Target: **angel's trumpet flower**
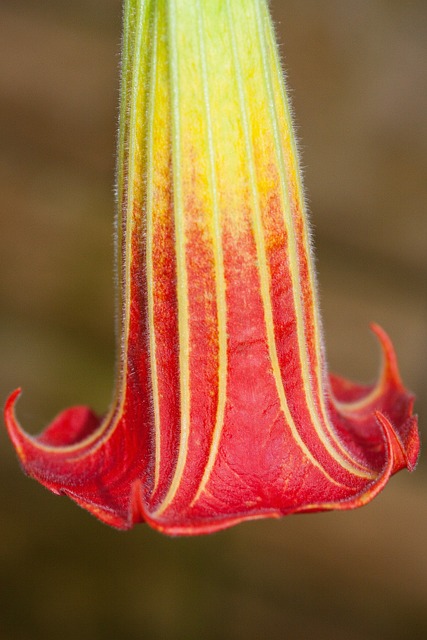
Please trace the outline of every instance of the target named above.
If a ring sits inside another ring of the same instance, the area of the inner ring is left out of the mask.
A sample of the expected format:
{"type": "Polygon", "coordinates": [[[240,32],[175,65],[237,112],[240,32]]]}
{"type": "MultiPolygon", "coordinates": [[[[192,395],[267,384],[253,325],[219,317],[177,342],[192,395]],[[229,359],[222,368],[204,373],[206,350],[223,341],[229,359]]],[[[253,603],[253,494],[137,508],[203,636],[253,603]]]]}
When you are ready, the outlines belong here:
{"type": "Polygon", "coordinates": [[[55,493],[67,495],[106,523],[125,529],[142,520],[169,534],[209,533],[245,520],[300,512],[360,507],[375,496],[395,471],[415,465],[419,447],[416,418],[411,415],[413,399],[401,383],[391,343],[381,328],[373,327],[383,349],[384,363],[377,385],[361,386],[327,375],[304,201],[290,113],[266,0],[126,0],[125,6],[118,177],[118,237],[121,335],[116,393],[110,410],[101,420],[84,406],[63,411],[40,436],[33,438],[23,432],[15,419],[14,406],[19,390],[6,403],[6,424],[25,471],[55,493]]]}

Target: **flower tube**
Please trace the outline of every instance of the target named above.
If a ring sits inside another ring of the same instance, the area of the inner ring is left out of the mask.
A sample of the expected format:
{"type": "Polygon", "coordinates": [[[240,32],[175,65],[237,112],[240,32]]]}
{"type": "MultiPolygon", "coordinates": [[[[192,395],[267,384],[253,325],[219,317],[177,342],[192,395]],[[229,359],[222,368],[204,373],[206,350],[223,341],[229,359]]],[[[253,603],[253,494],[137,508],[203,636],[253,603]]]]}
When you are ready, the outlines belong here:
{"type": "Polygon", "coordinates": [[[129,0],[125,2],[118,168],[118,205],[117,238],[120,333],[116,390],[109,412],[101,419],[85,406],[65,410],[36,438],[27,435],[17,423],[14,408],[19,389],[10,396],[5,411],[8,430],[25,471],[55,493],[67,495],[104,522],[125,530],[141,520],[168,534],[210,533],[245,520],[300,512],[355,508],[371,500],[398,469],[415,467],[419,446],[416,417],[412,416],[413,396],[402,386],[391,342],[381,328],[373,326],[383,351],[383,367],[376,385],[361,386],[328,374],[325,361],[307,219],[291,117],[268,8],[264,0],[129,0]]]}

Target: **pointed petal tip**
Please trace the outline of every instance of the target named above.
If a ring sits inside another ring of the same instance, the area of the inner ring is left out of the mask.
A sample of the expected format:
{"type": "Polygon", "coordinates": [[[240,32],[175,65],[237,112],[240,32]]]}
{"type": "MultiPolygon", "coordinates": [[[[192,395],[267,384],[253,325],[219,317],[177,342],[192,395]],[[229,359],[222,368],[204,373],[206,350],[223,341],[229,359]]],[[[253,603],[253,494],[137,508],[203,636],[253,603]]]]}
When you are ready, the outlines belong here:
{"type": "Polygon", "coordinates": [[[4,417],[9,436],[20,460],[23,465],[25,464],[25,457],[24,444],[27,440],[32,439],[30,435],[23,431],[16,418],[15,411],[15,405],[22,392],[21,388],[17,388],[8,396],[4,409],[4,417]]]}
{"type": "Polygon", "coordinates": [[[388,383],[393,383],[395,386],[403,389],[403,384],[399,370],[395,350],[392,342],[386,331],[377,323],[371,322],[370,324],[370,328],[379,341],[383,357],[383,367],[382,376],[383,380],[387,380],[388,383]]]}
{"type": "Polygon", "coordinates": [[[9,430],[9,426],[13,426],[11,422],[14,417],[14,408],[16,403],[22,392],[22,388],[17,388],[9,395],[6,401],[4,409],[4,415],[7,427],[9,430]]]}

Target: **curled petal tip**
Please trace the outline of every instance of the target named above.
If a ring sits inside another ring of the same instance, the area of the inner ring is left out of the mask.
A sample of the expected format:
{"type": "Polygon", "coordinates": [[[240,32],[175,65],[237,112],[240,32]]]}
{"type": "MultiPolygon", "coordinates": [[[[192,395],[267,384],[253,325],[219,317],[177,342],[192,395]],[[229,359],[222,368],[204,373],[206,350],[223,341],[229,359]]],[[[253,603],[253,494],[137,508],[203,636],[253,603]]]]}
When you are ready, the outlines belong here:
{"type": "Polygon", "coordinates": [[[7,399],[4,410],[5,419],[6,419],[8,428],[11,423],[12,418],[14,418],[14,410],[17,399],[19,398],[22,392],[22,388],[17,388],[11,393],[7,399]]]}
{"type": "Polygon", "coordinates": [[[29,437],[21,428],[16,419],[15,408],[16,403],[22,392],[21,388],[18,388],[9,395],[5,405],[4,412],[5,421],[9,436],[14,445],[19,458],[23,464],[25,458],[24,451],[21,444],[29,437]]]}
{"type": "Polygon", "coordinates": [[[387,379],[389,383],[393,383],[397,387],[403,388],[403,385],[398,367],[396,354],[391,340],[389,336],[381,326],[375,323],[371,323],[370,326],[371,330],[379,340],[383,355],[383,377],[387,379]]]}

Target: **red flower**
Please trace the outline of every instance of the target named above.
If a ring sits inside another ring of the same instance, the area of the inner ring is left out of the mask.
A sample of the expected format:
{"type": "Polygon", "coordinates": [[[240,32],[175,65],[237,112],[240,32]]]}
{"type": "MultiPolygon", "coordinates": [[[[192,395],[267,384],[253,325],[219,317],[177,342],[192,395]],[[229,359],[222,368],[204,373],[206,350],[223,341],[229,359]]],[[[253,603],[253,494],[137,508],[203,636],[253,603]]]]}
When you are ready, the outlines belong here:
{"type": "Polygon", "coordinates": [[[378,384],[364,387],[327,375],[302,190],[294,138],[270,20],[264,0],[146,2],[126,0],[118,179],[121,312],[120,366],[114,403],[102,419],[83,406],[66,410],[36,439],[24,433],[15,419],[14,406],[19,390],[10,395],[5,412],[8,429],[25,471],[55,493],[67,495],[107,524],[125,529],[142,520],[169,534],[208,533],[245,520],[299,512],[359,507],[374,497],[397,470],[415,465],[419,448],[416,418],[412,416],[413,399],[401,383],[391,343],[381,328],[374,326],[385,356],[378,384]]]}

